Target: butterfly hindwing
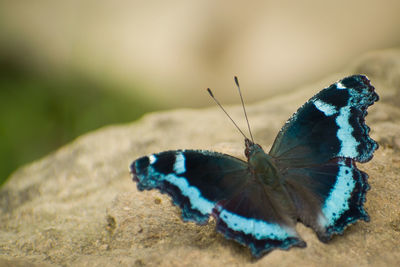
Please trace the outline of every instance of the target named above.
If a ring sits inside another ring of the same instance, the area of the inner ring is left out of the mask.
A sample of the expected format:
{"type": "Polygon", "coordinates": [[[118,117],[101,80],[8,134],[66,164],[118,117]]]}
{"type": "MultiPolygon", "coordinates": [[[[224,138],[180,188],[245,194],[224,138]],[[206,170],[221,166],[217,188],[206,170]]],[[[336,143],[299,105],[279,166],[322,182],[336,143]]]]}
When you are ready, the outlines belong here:
{"type": "Polygon", "coordinates": [[[219,202],[213,211],[217,221],[216,229],[230,239],[233,239],[244,245],[250,247],[252,254],[256,257],[260,257],[274,249],[278,248],[286,250],[293,246],[305,247],[306,243],[300,238],[295,228],[296,218],[287,212],[287,208],[274,198],[275,194],[271,188],[264,185],[253,180],[249,182],[243,190],[230,198],[219,202]]]}
{"type": "Polygon", "coordinates": [[[241,188],[249,174],[246,162],[231,156],[215,152],[196,150],[179,150],[175,151],[168,151],[140,158],[133,162],[130,169],[139,190],[159,189],[162,193],[168,193],[172,198],[175,205],[179,206],[182,210],[182,218],[186,221],[192,221],[202,224],[206,223],[217,201],[228,197],[241,188]]]}
{"type": "Polygon", "coordinates": [[[303,168],[295,168],[284,171],[285,183],[287,189],[296,207],[300,221],[314,229],[321,241],[325,242],[332,238],[332,234],[341,234],[347,225],[351,224],[360,219],[369,221],[369,217],[363,206],[365,199],[366,192],[369,188],[367,181],[367,174],[361,171],[356,168],[352,159],[337,158],[324,164],[303,168]]]}
{"type": "Polygon", "coordinates": [[[322,90],[303,105],[286,123],[277,136],[269,154],[277,159],[282,165],[293,166],[305,166],[327,162],[331,159],[337,157],[351,158],[361,162],[365,162],[371,159],[374,151],[378,148],[378,144],[369,137],[369,127],[365,125],[365,117],[367,113],[367,108],[379,99],[368,79],[362,75],[355,75],[343,79],[322,90]]]}

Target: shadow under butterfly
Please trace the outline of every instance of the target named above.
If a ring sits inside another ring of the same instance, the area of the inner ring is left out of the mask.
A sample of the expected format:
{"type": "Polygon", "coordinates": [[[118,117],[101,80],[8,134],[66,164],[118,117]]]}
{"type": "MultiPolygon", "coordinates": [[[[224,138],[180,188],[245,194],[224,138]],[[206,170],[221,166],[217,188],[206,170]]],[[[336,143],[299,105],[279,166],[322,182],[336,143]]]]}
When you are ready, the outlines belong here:
{"type": "MultiPolygon", "coordinates": [[[[258,258],[277,248],[287,250],[293,246],[306,248],[306,244],[301,238],[295,228],[298,220],[315,231],[320,241],[327,242],[336,234],[342,234],[345,228],[358,220],[369,221],[369,217],[364,208],[365,196],[368,189],[367,174],[357,169],[356,162],[366,163],[373,157],[373,153],[379,145],[369,137],[369,128],[365,123],[367,108],[379,99],[367,77],[362,75],[354,75],[345,78],[324,89],[309,100],[288,120],[278,134],[269,153],[265,153],[259,144],[245,137],[245,152],[247,162],[225,154],[203,150],[181,150],[167,151],[142,157],[133,162],[130,167],[133,180],[137,182],[137,188],[141,191],[155,188],[171,196],[174,204],[182,208],[182,217],[184,221],[192,221],[202,225],[207,223],[211,214],[216,220],[216,230],[226,237],[249,247],[253,256],[258,258]]],[[[221,108],[225,111],[208,88],[210,94],[221,108]]],[[[235,78],[240,94],[240,86],[235,78]]]]}

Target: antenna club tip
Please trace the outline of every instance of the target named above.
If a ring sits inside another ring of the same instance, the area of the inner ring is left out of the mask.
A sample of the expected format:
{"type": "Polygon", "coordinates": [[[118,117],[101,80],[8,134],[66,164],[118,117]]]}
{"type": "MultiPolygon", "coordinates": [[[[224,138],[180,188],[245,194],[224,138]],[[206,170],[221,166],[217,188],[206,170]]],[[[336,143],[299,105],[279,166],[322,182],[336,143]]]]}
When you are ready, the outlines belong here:
{"type": "Polygon", "coordinates": [[[213,98],[214,96],[210,88],[207,88],[207,91],[213,98]]]}
{"type": "Polygon", "coordinates": [[[237,86],[239,86],[239,84],[237,76],[234,76],[234,80],[237,86]]]}

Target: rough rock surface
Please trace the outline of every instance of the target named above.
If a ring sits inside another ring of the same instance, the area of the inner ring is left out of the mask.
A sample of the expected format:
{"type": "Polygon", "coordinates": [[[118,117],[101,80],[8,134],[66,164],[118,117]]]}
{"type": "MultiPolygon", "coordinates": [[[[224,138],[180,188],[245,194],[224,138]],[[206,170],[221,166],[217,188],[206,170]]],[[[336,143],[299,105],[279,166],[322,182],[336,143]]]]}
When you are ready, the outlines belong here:
{"type": "MultiPolygon", "coordinates": [[[[128,165],[139,156],[168,149],[187,148],[211,149],[242,157],[244,144],[242,138],[218,108],[199,110],[180,110],[151,114],[132,124],[107,127],[83,136],[55,152],[16,171],[0,192],[0,265],[23,266],[63,265],[86,266],[136,266],[153,265],[174,266],[178,265],[219,266],[255,265],[264,266],[364,266],[368,265],[391,266],[400,264],[400,50],[390,50],[372,53],[362,58],[345,72],[328,77],[322,81],[264,101],[248,106],[248,113],[256,141],[268,149],[285,120],[302,104],[322,88],[344,76],[355,73],[363,73],[368,75],[382,99],[370,108],[367,122],[371,128],[371,136],[380,143],[380,148],[370,163],[357,165],[363,170],[368,172],[371,189],[367,195],[366,209],[372,219],[369,223],[359,222],[347,229],[343,236],[337,236],[328,244],[321,243],[310,229],[298,224],[298,231],[309,246],[304,249],[294,248],[288,251],[276,250],[257,261],[253,260],[248,249],[215,233],[213,221],[203,227],[180,221],[180,210],[172,205],[168,197],[156,191],[138,192],[128,172],[128,165]]],[[[229,111],[241,127],[245,128],[241,107],[228,107],[229,111]]]]}

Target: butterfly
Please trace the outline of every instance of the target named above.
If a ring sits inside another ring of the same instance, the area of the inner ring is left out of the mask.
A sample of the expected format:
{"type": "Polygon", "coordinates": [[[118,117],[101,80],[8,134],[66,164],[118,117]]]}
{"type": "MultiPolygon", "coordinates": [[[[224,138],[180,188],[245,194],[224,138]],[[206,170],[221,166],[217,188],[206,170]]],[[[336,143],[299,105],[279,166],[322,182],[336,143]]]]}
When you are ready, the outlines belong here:
{"type": "Polygon", "coordinates": [[[211,214],[216,220],[216,230],[226,237],[249,247],[253,256],[258,258],[275,249],[287,250],[292,247],[307,247],[295,229],[296,223],[300,222],[314,230],[320,241],[327,242],[336,234],[342,234],[345,228],[359,220],[369,221],[369,217],[364,208],[364,204],[369,186],[367,181],[368,175],[357,168],[356,162],[364,163],[370,160],[378,145],[369,135],[370,128],[365,124],[367,108],[380,99],[367,77],[362,75],[352,75],[339,81],[322,90],[310,99],[293,114],[279,132],[269,152],[265,153],[260,145],[245,137],[245,154],[247,162],[229,155],[205,150],[179,150],[167,151],[139,158],[131,164],[130,171],[139,191],[156,189],[171,196],[174,204],[181,208],[183,220],[205,225],[208,221],[211,214]]]}

